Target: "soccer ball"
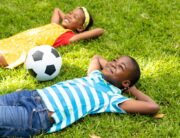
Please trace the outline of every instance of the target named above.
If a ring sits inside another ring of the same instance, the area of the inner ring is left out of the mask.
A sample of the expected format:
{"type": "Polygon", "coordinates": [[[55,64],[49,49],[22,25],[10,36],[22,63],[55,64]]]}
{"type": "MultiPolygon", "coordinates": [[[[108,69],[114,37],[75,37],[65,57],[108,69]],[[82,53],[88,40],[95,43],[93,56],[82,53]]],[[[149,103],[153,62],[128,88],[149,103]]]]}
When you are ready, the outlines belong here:
{"type": "Polygon", "coordinates": [[[59,74],[62,64],[62,59],[60,55],[57,50],[52,47],[53,46],[45,45],[41,45],[43,46],[38,46],[31,49],[28,53],[25,63],[26,68],[30,74],[34,77],[39,81],[45,81],[50,80],[54,78],[59,74]]]}

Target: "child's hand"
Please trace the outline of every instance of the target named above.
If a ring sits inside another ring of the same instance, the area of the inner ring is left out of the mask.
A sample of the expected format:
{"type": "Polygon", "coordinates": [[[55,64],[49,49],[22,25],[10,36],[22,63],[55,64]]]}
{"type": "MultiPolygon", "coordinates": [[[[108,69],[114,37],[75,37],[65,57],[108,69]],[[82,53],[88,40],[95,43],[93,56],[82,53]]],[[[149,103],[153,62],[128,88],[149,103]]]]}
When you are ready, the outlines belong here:
{"type": "Polygon", "coordinates": [[[133,92],[138,90],[135,85],[131,87],[126,91],[133,92]]]}
{"type": "Polygon", "coordinates": [[[65,15],[59,8],[55,8],[53,14],[51,18],[51,23],[54,23],[59,24],[62,19],[63,19],[65,15]]]}
{"type": "Polygon", "coordinates": [[[136,92],[138,90],[135,85],[133,86],[132,86],[123,92],[128,93],[136,92]]]}

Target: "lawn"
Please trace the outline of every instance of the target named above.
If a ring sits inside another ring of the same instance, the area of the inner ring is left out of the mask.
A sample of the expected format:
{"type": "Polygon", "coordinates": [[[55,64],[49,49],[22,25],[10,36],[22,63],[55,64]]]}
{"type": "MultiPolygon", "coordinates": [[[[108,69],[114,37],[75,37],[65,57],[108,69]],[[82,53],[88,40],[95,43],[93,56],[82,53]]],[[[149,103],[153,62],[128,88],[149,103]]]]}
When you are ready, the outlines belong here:
{"type": "Polygon", "coordinates": [[[0,0],[0,38],[5,38],[24,30],[46,24],[50,22],[52,12],[55,7],[59,7],[66,12],[78,6],[86,6],[90,11],[94,18],[94,27],[101,27],[106,30],[104,35],[98,39],[89,41],[84,41],[67,46],[58,48],[63,60],[63,65],[60,74],[54,80],[42,83],[38,82],[29,75],[23,65],[16,69],[10,70],[0,68],[0,94],[6,94],[21,88],[29,89],[42,88],[60,81],[85,76],[91,57],[96,54],[101,55],[110,60],[122,55],[129,55],[134,57],[139,63],[141,68],[142,74],[141,78],[137,85],[137,87],[153,98],[161,107],[160,113],[166,114],[163,119],[155,119],[151,116],[110,114],[106,113],[92,116],[88,116],[60,132],[48,135],[37,137],[51,137],[55,138],[59,137],[68,138],[87,138],[94,134],[103,138],[108,138],[131,137],[135,138],[166,137],[180,137],[180,51],[180,2],[177,0],[0,0]]]}

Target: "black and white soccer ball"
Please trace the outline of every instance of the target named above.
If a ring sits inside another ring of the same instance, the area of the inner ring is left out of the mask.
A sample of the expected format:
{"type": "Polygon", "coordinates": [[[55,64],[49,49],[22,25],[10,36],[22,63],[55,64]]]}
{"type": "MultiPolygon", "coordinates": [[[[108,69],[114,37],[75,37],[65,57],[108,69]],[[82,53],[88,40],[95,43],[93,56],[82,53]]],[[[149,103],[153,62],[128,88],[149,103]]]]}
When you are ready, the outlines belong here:
{"type": "Polygon", "coordinates": [[[51,80],[56,77],[59,73],[62,65],[62,59],[60,55],[56,49],[51,46],[47,45],[41,45],[43,46],[38,46],[31,49],[28,53],[25,63],[26,68],[30,74],[34,77],[39,81],[46,81],[51,80]]]}

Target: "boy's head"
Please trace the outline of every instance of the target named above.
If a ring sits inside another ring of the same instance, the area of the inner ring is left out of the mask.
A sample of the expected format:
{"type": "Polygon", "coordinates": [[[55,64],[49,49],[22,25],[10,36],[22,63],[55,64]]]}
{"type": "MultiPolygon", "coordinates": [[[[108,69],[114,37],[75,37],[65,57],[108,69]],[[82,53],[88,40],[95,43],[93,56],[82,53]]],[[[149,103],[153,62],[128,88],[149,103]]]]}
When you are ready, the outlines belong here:
{"type": "Polygon", "coordinates": [[[102,72],[104,76],[104,77],[107,81],[111,83],[117,87],[121,88],[127,88],[132,86],[139,80],[140,76],[140,68],[138,64],[135,59],[129,56],[123,56],[117,59],[107,63],[103,69],[102,72]]]}
{"type": "Polygon", "coordinates": [[[66,14],[63,20],[62,21],[62,26],[67,29],[72,29],[70,30],[81,32],[87,30],[93,25],[93,21],[92,17],[89,13],[85,7],[79,7],[70,12],[66,14]]]}

